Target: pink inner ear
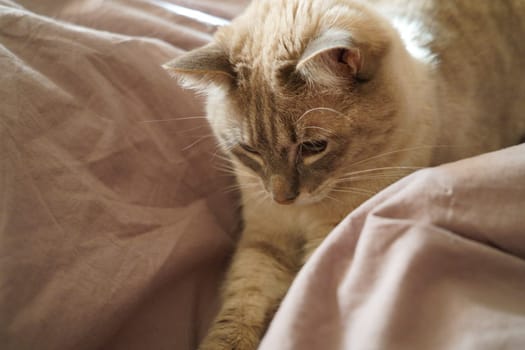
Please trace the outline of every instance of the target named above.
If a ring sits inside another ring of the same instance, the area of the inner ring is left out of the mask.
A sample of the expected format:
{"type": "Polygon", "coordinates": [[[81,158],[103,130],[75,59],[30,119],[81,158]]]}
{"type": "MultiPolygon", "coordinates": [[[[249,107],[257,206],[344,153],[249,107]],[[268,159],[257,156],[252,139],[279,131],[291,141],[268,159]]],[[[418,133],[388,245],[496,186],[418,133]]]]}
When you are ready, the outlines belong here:
{"type": "Polygon", "coordinates": [[[361,68],[362,59],[361,58],[360,50],[356,48],[354,49],[350,49],[344,48],[346,49],[341,49],[341,52],[339,56],[339,62],[347,64],[350,68],[352,72],[353,75],[357,75],[361,68]]]}

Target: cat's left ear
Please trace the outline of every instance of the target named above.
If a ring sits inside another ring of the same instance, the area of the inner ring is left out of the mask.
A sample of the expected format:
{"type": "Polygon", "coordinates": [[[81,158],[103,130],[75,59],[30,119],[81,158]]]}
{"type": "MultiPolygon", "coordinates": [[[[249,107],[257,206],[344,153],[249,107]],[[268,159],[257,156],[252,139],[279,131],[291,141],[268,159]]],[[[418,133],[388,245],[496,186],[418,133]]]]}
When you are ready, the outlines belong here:
{"type": "Polygon", "coordinates": [[[346,82],[350,79],[361,81],[367,81],[372,79],[379,67],[382,57],[386,50],[386,43],[360,42],[349,32],[341,30],[329,30],[309,43],[298,62],[296,68],[307,81],[328,86],[332,86],[346,82]]]}
{"type": "Polygon", "coordinates": [[[203,47],[187,52],[167,63],[162,66],[172,77],[177,78],[184,87],[199,90],[205,90],[212,85],[221,86],[225,86],[231,84],[235,78],[235,73],[226,53],[217,43],[212,43],[203,47]]]}

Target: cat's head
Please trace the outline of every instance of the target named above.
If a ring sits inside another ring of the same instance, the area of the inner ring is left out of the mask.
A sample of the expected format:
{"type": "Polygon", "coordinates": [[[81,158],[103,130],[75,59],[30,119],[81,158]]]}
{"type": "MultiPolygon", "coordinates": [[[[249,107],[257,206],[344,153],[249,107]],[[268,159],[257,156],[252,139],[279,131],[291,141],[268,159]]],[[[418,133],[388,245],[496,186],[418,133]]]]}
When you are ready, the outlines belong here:
{"type": "Polygon", "coordinates": [[[283,204],[316,202],[326,197],[341,181],[356,162],[371,156],[388,147],[394,136],[394,131],[400,124],[404,98],[396,81],[395,34],[386,21],[367,8],[348,1],[315,0],[311,1],[284,0],[254,1],[246,11],[229,25],[219,29],[211,44],[187,53],[166,64],[165,68],[186,86],[206,92],[208,117],[218,141],[240,169],[240,174],[256,175],[264,188],[276,202],[283,204]]]}

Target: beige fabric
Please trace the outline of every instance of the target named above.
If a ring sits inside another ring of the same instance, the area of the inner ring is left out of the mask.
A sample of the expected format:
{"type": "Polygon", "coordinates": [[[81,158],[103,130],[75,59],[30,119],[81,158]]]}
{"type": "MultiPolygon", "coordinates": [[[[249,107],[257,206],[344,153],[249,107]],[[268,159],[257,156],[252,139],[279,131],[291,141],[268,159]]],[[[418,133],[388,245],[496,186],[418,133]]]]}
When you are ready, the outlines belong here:
{"type": "Polygon", "coordinates": [[[260,350],[317,349],[426,349],[523,349],[525,340],[525,144],[513,148],[417,173],[398,182],[357,209],[337,227],[301,271],[278,313],[262,345],[260,350]]]}
{"type": "Polygon", "coordinates": [[[232,236],[237,225],[235,196],[224,191],[233,181],[217,170],[214,143],[204,119],[178,120],[160,123],[143,123],[148,120],[203,116],[201,104],[190,93],[182,92],[159,66],[179,54],[178,42],[183,48],[199,45],[213,29],[142,2],[87,1],[19,2],[2,0],[0,9],[0,348],[11,350],[36,349],[194,349],[213,313],[216,303],[217,285],[233,246],[232,236]],[[183,22],[188,31],[178,35],[178,22],[183,22]],[[86,24],[81,26],[64,23],[59,19],[86,24]],[[156,16],[160,25],[153,31],[156,16]],[[141,21],[146,16],[153,18],[150,22],[141,21]],[[158,39],[171,38],[171,44],[158,39]]]}

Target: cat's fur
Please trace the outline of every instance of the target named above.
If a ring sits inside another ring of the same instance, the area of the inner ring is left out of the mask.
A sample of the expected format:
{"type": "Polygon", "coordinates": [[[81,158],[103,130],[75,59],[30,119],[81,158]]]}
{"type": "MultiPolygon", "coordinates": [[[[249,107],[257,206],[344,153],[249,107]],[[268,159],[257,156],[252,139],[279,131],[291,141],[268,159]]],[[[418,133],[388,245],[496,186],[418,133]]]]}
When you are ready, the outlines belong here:
{"type": "Polygon", "coordinates": [[[362,2],[346,0],[262,0],[253,2],[245,13],[217,32],[213,43],[179,57],[164,67],[188,86],[207,92],[208,117],[219,142],[230,156],[241,188],[245,227],[225,283],[221,310],[200,349],[255,349],[269,322],[300,266],[336,224],[369,196],[418,166],[429,166],[516,144],[525,133],[525,0],[381,0],[362,2]],[[322,144],[301,144],[313,140],[328,140],[325,151],[322,144]]]}

